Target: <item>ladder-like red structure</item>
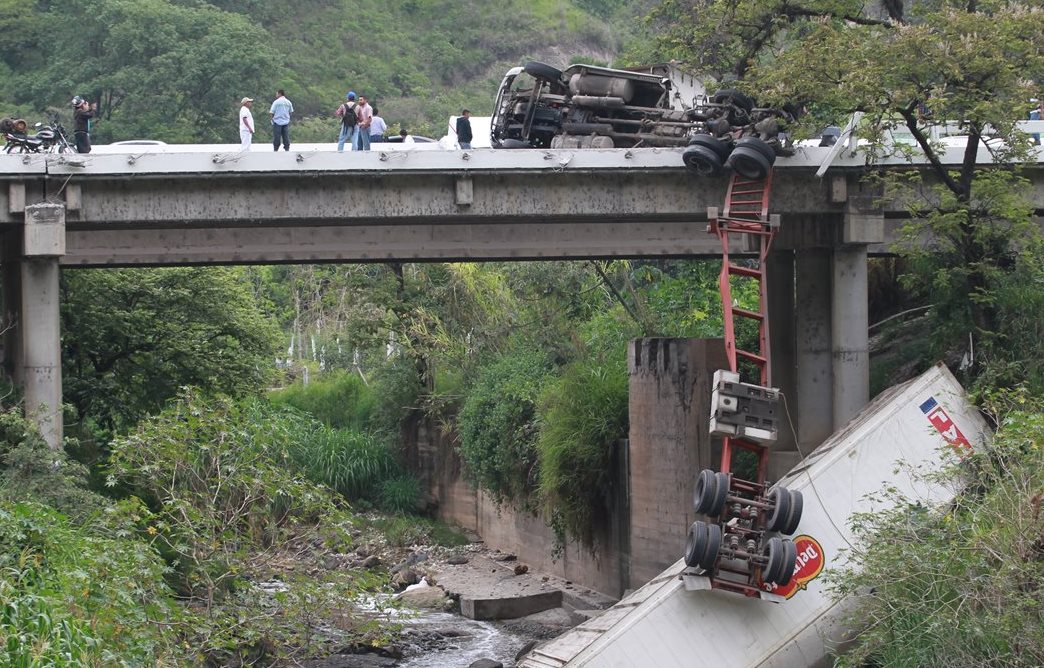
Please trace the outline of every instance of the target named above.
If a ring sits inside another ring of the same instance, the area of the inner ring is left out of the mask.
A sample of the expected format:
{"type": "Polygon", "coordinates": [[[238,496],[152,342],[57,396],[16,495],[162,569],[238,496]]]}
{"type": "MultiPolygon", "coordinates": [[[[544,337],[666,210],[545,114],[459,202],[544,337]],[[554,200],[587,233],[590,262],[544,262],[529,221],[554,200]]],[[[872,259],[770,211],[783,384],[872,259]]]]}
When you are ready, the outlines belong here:
{"type": "MultiPolygon", "coordinates": [[[[710,231],[718,236],[721,242],[723,263],[719,278],[719,284],[722,301],[726,351],[730,370],[741,375],[741,380],[764,387],[771,387],[771,363],[766,273],[766,263],[770,247],[778,226],[778,217],[768,214],[772,177],[771,170],[764,179],[751,180],[734,173],[729,184],[724,208],[720,216],[713,209],[709,211],[710,231]],[[741,308],[735,305],[732,294],[732,277],[758,282],[758,311],[741,308]],[[757,267],[737,263],[730,259],[730,236],[747,241],[756,239],[758,256],[757,267]],[[736,342],[736,318],[753,319],[758,325],[758,349],[754,351],[739,349],[736,342]],[[745,362],[746,374],[741,372],[740,361],[745,362]]],[[[751,481],[731,477],[730,494],[740,494],[756,499],[764,496],[770,451],[765,445],[741,438],[725,436],[723,440],[720,471],[730,473],[734,449],[751,451],[758,459],[756,479],[751,481]]],[[[760,568],[739,571],[719,563],[715,571],[727,571],[746,578],[746,582],[712,577],[712,587],[756,597],[760,595],[760,568]]]]}

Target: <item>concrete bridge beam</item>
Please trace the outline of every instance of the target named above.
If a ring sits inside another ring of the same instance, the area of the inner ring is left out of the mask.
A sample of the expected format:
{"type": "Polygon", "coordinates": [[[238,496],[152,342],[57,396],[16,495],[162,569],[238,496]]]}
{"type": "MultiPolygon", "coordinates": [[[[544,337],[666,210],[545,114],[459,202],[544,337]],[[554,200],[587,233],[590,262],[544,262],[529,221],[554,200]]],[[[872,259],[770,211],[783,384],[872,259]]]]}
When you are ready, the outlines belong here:
{"type": "Polygon", "coordinates": [[[807,453],[824,441],[833,431],[833,384],[831,306],[831,251],[826,248],[804,248],[796,251],[795,273],[796,301],[794,312],[795,346],[795,370],[796,412],[792,407],[791,414],[796,416],[799,450],[807,453]]]}

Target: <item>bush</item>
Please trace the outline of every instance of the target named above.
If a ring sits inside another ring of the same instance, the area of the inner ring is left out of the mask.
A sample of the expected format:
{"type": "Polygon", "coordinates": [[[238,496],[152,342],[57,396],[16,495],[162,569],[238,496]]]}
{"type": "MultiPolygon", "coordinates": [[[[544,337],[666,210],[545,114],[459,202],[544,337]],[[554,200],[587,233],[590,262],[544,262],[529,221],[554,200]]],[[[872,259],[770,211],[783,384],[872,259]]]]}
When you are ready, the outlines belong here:
{"type": "Polygon", "coordinates": [[[176,640],[171,625],[178,617],[171,594],[163,581],[164,565],[145,542],[100,535],[73,525],[55,510],[37,503],[13,503],[0,501],[0,644],[5,650],[4,666],[128,666],[164,664],[176,640]]]}
{"type": "Polygon", "coordinates": [[[467,476],[488,492],[496,503],[512,500],[524,502],[528,491],[535,487],[537,458],[535,448],[536,426],[536,401],[549,372],[549,364],[542,353],[525,350],[518,350],[497,360],[492,364],[482,369],[465,402],[458,418],[461,455],[467,476]]]}
{"type": "Polygon", "coordinates": [[[402,514],[413,512],[417,510],[420,504],[421,493],[419,480],[411,476],[406,475],[382,481],[379,486],[378,497],[378,504],[385,511],[402,514]]]}
{"type": "Polygon", "coordinates": [[[291,406],[301,411],[308,413],[329,427],[362,430],[368,426],[375,410],[373,393],[357,374],[341,370],[325,374],[306,385],[299,383],[269,393],[269,398],[275,406],[291,406]]]}
{"type": "Polygon", "coordinates": [[[323,571],[324,583],[305,577],[298,582],[283,578],[288,590],[272,594],[255,584],[272,576],[284,559],[296,559],[312,553],[314,546],[335,543],[335,549],[346,549],[351,518],[338,507],[337,499],[329,490],[308,481],[293,469],[294,437],[308,429],[321,430],[325,428],[294,413],[274,411],[260,401],[244,406],[225,398],[203,399],[188,390],[164,412],[143,422],[135,432],[112,443],[110,484],[124,483],[146,502],[135,514],[138,532],[150,538],[172,565],[171,579],[192,617],[184,629],[196,663],[223,665],[269,661],[293,648],[308,650],[316,627],[324,615],[332,615],[366,581],[354,575],[323,571]]]}
{"type": "Polygon", "coordinates": [[[289,445],[288,451],[296,467],[316,483],[323,484],[350,499],[373,498],[380,483],[398,472],[398,467],[392,454],[385,444],[369,434],[343,429],[334,429],[316,425],[311,429],[306,428],[289,445]]]}
{"type": "Polygon", "coordinates": [[[451,526],[438,521],[411,515],[399,515],[390,517],[378,519],[374,523],[385,535],[390,545],[401,547],[407,547],[419,544],[434,544],[446,547],[456,547],[468,544],[468,539],[462,533],[451,526]]]}
{"type": "Polygon", "coordinates": [[[947,509],[929,508],[909,499],[889,512],[856,516],[849,568],[831,578],[837,596],[853,596],[858,605],[849,621],[860,630],[853,649],[839,659],[840,666],[1044,666],[1044,514],[1040,509],[1044,477],[1044,412],[1012,412],[1005,417],[992,445],[973,455],[945,477],[964,489],[947,509]]]}
{"type": "Polygon", "coordinates": [[[536,444],[540,470],[540,498],[561,541],[567,535],[592,546],[596,527],[603,525],[608,501],[614,493],[623,493],[613,489],[612,452],[617,442],[627,434],[628,382],[625,364],[619,358],[606,361],[578,361],[567,366],[558,380],[547,387],[540,400],[539,421],[541,427],[536,444]]]}

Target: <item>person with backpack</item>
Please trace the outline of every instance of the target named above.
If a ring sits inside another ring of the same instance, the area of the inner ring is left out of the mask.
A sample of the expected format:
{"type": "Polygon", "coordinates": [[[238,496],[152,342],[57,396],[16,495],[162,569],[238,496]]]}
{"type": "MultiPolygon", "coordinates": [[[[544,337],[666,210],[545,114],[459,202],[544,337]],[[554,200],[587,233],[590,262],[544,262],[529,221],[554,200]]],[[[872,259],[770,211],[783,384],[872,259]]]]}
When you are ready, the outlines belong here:
{"type": "Polygon", "coordinates": [[[345,102],[340,105],[334,114],[341,119],[337,151],[343,153],[345,143],[349,142],[354,151],[358,140],[359,126],[356,107],[356,95],[353,90],[347,93],[345,102]]]}

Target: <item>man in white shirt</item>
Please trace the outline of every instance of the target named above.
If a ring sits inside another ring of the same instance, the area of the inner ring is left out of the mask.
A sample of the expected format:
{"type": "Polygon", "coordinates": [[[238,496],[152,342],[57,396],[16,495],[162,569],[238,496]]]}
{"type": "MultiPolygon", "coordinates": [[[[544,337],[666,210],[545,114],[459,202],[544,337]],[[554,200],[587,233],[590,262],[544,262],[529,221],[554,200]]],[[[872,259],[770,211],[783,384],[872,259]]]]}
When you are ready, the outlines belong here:
{"type": "Polygon", "coordinates": [[[369,131],[371,144],[384,142],[387,130],[387,126],[384,120],[379,114],[378,108],[372,107],[372,118],[369,131]]]}
{"type": "Polygon", "coordinates": [[[241,108],[239,112],[239,126],[241,142],[241,152],[246,152],[250,150],[254,128],[254,122],[251,110],[253,99],[245,96],[241,101],[241,108]]]}

